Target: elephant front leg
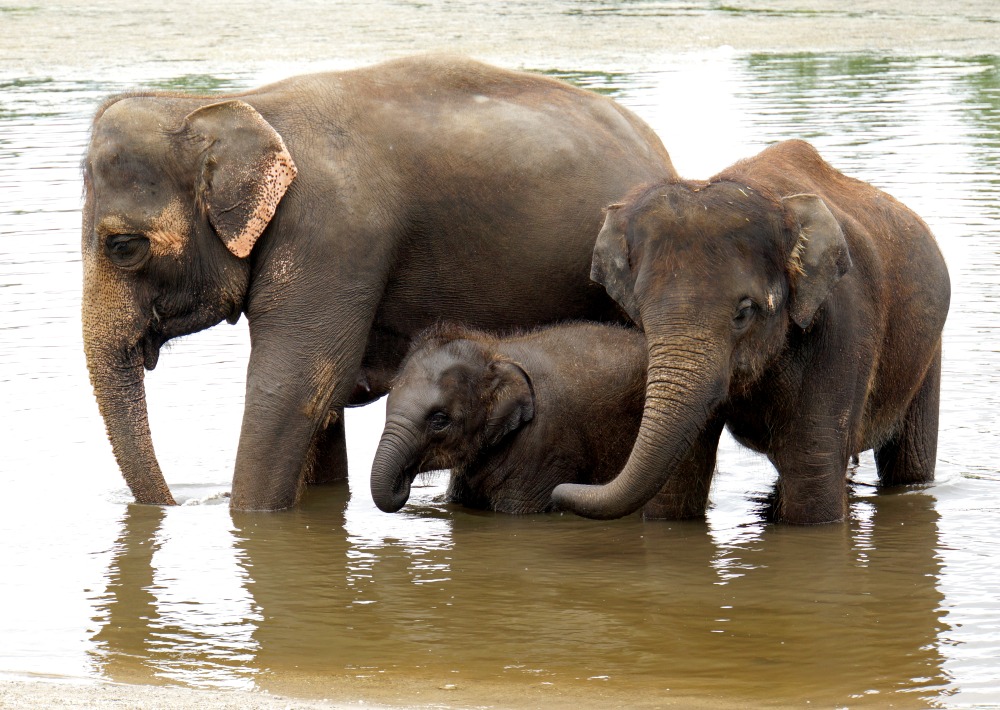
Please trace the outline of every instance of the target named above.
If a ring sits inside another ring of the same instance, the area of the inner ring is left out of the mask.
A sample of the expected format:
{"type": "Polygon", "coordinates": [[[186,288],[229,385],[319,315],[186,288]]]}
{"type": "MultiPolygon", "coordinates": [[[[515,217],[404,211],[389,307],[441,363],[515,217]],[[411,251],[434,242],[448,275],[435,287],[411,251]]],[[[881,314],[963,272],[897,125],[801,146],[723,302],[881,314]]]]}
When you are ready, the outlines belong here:
{"type": "Polygon", "coordinates": [[[687,519],[704,517],[707,508],[710,488],[716,465],[718,444],[725,422],[724,417],[720,416],[710,420],[681,464],[675,471],[671,472],[667,481],[661,489],[642,509],[642,515],[644,520],[661,519],[687,519]]]}
{"type": "Polygon", "coordinates": [[[941,362],[941,349],[940,345],[918,391],[909,405],[897,432],[887,441],[874,451],[881,486],[887,486],[933,482],[936,463],[939,410],[939,397],[941,362]]]}
{"type": "Polygon", "coordinates": [[[311,449],[310,464],[305,476],[307,484],[327,484],[348,480],[348,465],[344,416],[344,407],[336,407],[330,411],[327,421],[314,437],[311,449]]]}
{"type": "MultiPolygon", "coordinates": [[[[255,330],[251,320],[251,355],[248,370],[246,402],[233,482],[231,507],[236,510],[278,510],[296,505],[304,489],[310,468],[316,471],[316,481],[346,476],[347,464],[342,417],[323,430],[331,411],[341,411],[351,394],[364,347],[367,321],[360,319],[362,328],[354,332],[331,327],[329,334],[277,328],[255,330]]],[[[283,323],[294,325],[293,319],[283,319],[283,323]]]]}
{"type": "Polygon", "coordinates": [[[770,455],[779,473],[769,513],[772,520],[795,524],[819,524],[842,521],[847,515],[847,486],[846,475],[849,456],[846,431],[836,424],[836,419],[817,421],[803,416],[796,428],[794,439],[770,455]]]}

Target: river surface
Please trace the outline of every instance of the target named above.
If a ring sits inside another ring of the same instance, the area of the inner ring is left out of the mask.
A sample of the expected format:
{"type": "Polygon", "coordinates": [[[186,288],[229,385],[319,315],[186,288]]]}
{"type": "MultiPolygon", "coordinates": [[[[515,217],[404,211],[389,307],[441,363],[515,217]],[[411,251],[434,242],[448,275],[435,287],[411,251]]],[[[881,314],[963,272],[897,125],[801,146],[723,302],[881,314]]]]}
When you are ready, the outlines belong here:
{"type": "MultiPolygon", "coordinates": [[[[879,494],[870,451],[854,472],[849,521],[817,528],[764,524],[760,506],[776,476],[767,461],[725,440],[705,522],[589,521],[566,515],[514,517],[473,512],[443,504],[444,477],[422,480],[401,514],[382,514],[369,499],[367,475],[385,414],[382,402],[347,413],[351,485],[311,489],[299,509],[272,514],[231,514],[225,500],[234,463],[249,346],[245,321],[196,334],[170,345],[147,380],[151,427],[167,480],[183,505],[167,509],[130,505],[90,389],[81,343],[80,166],[91,113],[106,94],[135,86],[203,91],[237,90],[320,65],[151,61],[104,71],[0,72],[0,677],[263,690],[303,697],[458,706],[629,706],[994,707],[1000,704],[1000,389],[1000,55],[880,57],[868,54],[757,54],[723,49],[601,64],[601,55],[566,53],[540,70],[612,96],[647,120],[662,136],[682,176],[703,178],[783,137],[809,139],[837,168],[889,191],[924,217],[938,237],[953,277],[953,305],[946,329],[937,481],[924,487],[879,494]]],[[[322,67],[356,65],[350,55],[331,55],[322,67]]],[[[522,66],[515,48],[507,48],[507,66],[522,66]]]]}

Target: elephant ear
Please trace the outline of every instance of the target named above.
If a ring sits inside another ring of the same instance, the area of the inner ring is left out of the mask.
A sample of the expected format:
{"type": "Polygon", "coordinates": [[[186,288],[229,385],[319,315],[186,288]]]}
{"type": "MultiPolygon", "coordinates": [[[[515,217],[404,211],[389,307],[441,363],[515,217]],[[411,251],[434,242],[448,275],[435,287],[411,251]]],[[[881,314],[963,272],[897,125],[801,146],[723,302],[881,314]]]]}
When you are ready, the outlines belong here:
{"type": "Polygon", "coordinates": [[[595,245],[590,276],[592,281],[603,285],[610,297],[615,300],[636,324],[641,327],[641,318],[635,294],[635,278],[631,266],[627,241],[625,234],[625,222],[620,213],[622,204],[612,204],[605,209],[605,220],[595,245]]]}
{"type": "Polygon", "coordinates": [[[530,377],[522,367],[510,361],[494,360],[489,364],[487,373],[492,391],[489,401],[484,437],[486,446],[494,446],[506,436],[533,419],[535,403],[534,391],[530,377]]]}
{"type": "Polygon", "coordinates": [[[837,283],[851,267],[852,263],[847,243],[839,223],[822,199],[812,194],[800,194],[781,198],[785,208],[791,213],[798,226],[798,240],[793,250],[789,270],[792,275],[793,292],[791,302],[791,317],[800,328],[805,329],[811,324],[819,308],[829,295],[837,283]]]}
{"type": "Polygon", "coordinates": [[[207,142],[209,147],[204,161],[198,195],[218,236],[232,253],[241,259],[248,256],[257,240],[272,218],[279,202],[296,176],[297,169],[280,135],[253,107],[243,101],[232,100],[201,107],[185,118],[189,130],[207,142]]]}

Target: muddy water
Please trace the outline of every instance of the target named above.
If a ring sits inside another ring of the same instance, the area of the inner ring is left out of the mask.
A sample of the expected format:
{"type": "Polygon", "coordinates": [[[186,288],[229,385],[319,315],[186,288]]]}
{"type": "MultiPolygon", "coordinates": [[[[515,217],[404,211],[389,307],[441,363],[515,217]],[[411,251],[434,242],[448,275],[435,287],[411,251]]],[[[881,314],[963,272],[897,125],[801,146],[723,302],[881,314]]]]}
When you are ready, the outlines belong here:
{"type": "Polygon", "coordinates": [[[806,137],[840,168],[890,191],[925,217],[939,238],[952,272],[955,298],[946,333],[938,482],[928,487],[878,495],[870,452],[855,471],[850,518],[845,524],[800,529],[763,524],[758,511],[775,475],[764,460],[725,441],[707,521],[682,523],[594,522],[567,516],[510,517],[469,512],[442,504],[443,479],[426,479],[401,514],[383,515],[370,502],[366,477],[385,412],[381,403],[348,413],[351,486],[312,490],[298,510],[266,515],[230,514],[224,500],[235,456],[248,346],[245,324],[219,327],[172,344],[147,380],[153,436],[169,483],[184,506],[166,509],[130,505],[89,388],[80,340],[79,167],[89,115],[102,95],[133,85],[202,90],[242,89],[292,70],[278,65],[246,72],[229,67],[146,64],[97,81],[71,73],[0,75],[0,543],[0,676],[257,689],[303,696],[413,704],[567,706],[583,703],[637,707],[705,705],[851,707],[966,707],[1000,702],[1000,369],[997,297],[1000,271],[1000,58],[876,58],[860,55],[757,55],[720,51],[610,69],[568,59],[547,71],[618,98],[658,129],[684,176],[703,177],[781,137],[806,137]]]}

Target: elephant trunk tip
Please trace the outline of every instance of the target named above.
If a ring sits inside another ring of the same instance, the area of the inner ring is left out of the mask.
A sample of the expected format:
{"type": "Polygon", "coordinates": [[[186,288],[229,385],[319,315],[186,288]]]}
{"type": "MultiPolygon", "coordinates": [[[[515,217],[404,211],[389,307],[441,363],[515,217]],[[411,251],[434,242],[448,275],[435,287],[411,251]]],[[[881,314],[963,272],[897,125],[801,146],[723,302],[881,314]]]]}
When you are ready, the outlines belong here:
{"type": "Polygon", "coordinates": [[[601,494],[607,486],[564,483],[555,487],[551,496],[552,502],[557,510],[565,510],[587,518],[605,520],[623,517],[635,510],[609,505],[601,494]]]}
{"type": "Polygon", "coordinates": [[[378,485],[372,485],[371,490],[373,499],[377,507],[382,511],[388,513],[394,513],[399,511],[407,502],[409,497],[411,484],[408,476],[402,476],[397,479],[396,485],[388,488],[378,485]]]}
{"type": "Polygon", "coordinates": [[[145,505],[164,506],[164,507],[177,505],[176,501],[169,489],[164,487],[151,491],[135,491],[134,494],[135,503],[145,505]]]}

